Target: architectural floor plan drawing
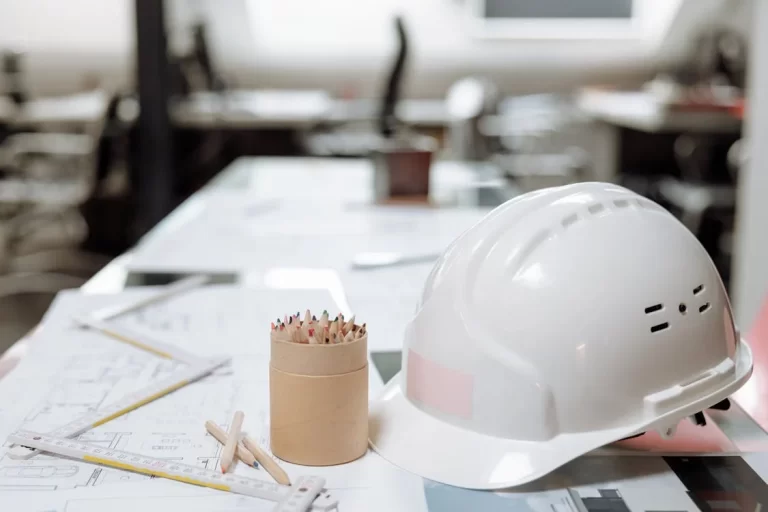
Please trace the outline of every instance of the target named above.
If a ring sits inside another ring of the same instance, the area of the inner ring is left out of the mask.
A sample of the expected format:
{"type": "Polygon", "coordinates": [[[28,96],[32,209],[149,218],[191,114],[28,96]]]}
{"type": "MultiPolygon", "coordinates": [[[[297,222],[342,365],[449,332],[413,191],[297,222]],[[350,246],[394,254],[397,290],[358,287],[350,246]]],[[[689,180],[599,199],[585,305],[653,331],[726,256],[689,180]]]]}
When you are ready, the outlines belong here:
{"type": "MultiPolygon", "coordinates": [[[[13,414],[16,418],[4,414],[2,426],[14,430],[21,428],[41,432],[51,431],[86,413],[98,410],[150,384],[166,379],[183,368],[185,364],[161,358],[93,331],[83,330],[62,319],[53,318],[53,322],[67,327],[49,331],[44,330],[31,356],[39,359],[39,364],[27,399],[18,404],[13,414]]],[[[225,425],[234,406],[238,390],[238,380],[233,377],[233,367],[225,366],[201,380],[80,435],[76,439],[109,447],[214,469],[218,461],[219,444],[206,433],[202,425],[207,418],[225,425]]],[[[39,454],[28,460],[15,460],[6,455],[6,445],[0,448],[0,490],[61,490],[149,480],[147,476],[39,454]]],[[[19,369],[24,374],[23,364],[19,369]]]]}
{"type": "MultiPolygon", "coordinates": [[[[238,389],[230,369],[225,368],[204,379],[78,436],[79,440],[114,448],[211,468],[217,465],[219,446],[201,427],[208,415],[225,425],[238,389]]],[[[183,365],[142,353],[135,349],[107,339],[105,343],[116,345],[111,353],[71,355],[51,378],[50,388],[43,400],[30,405],[28,412],[16,427],[42,432],[50,431],[85,413],[95,410],[153,382],[167,377],[183,365]]],[[[145,476],[39,454],[29,460],[15,460],[3,454],[0,458],[0,490],[32,488],[63,489],[145,480],[145,476]]]]}

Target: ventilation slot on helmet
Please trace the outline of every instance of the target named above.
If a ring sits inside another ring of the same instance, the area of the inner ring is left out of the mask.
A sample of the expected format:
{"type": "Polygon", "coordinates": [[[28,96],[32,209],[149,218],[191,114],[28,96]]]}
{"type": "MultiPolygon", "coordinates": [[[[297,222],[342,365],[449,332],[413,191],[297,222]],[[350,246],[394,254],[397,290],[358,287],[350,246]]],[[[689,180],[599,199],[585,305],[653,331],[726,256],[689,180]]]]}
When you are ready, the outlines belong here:
{"type": "Polygon", "coordinates": [[[702,313],[706,312],[710,307],[710,302],[709,304],[708,302],[703,305],[699,307],[699,312],[702,313]]]}
{"type": "Polygon", "coordinates": [[[652,306],[645,308],[645,313],[648,314],[659,311],[663,308],[663,304],[657,304],[652,306]]]}
{"type": "Polygon", "coordinates": [[[693,294],[696,295],[697,295],[703,291],[704,287],[703,285],[700,285],[693,289],[693,294]]]}
{"type": "Polygon", "coordinates": [[[613,201],[614,205],[618,208],[624,208],[629,206],[629,201],[627,200],[622,199],[620,200],[615,200],[613,201]]]}
{"type": "Polygon", "coordinates": [[[664,322],[664,323],[652,326],[649,330],[653,333],[664,330],[670,327],[668,322],[664,322]]]}
{"type": "Polygon", "coordinates": [[[567,228],[577,222],[579,219],[578,215],[575,213],[573,214],[568,216],[564,218],[561,222],[562,226],[565,228],[567,228]]]}
{"type": "Polygon", "coordinates": [[[598,203],[589,206],[588,209],[589,213],[593,214],[597,214],[605,209],[605,205],[598,203]]]}

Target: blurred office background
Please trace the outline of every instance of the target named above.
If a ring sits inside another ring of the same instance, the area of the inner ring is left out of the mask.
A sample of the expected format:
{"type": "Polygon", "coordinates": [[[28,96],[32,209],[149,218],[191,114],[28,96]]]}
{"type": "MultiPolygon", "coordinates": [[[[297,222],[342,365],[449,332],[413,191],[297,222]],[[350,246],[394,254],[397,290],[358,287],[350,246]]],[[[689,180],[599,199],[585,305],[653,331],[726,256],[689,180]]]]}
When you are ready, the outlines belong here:
{"type": "Polygon", "coordinates": [[[359,0],[6,0],[0,3],[0,351],[36,323],[58,289],[79,286],[112,259],[128,250],[172,209],[244,157],[264,155],[380,159],[382,154],[416,149],[430,153],[425,166],[447,161],[474,175],[466,201],[490,207],[530,190],[587,180],[613,181],[640,192],[671,210],[704,243],[729,287],[732,277],[739,178],[751,152],[742,131],[749,91],[761,85],[750,81],[756,4],[749,0],[359,0]]]}

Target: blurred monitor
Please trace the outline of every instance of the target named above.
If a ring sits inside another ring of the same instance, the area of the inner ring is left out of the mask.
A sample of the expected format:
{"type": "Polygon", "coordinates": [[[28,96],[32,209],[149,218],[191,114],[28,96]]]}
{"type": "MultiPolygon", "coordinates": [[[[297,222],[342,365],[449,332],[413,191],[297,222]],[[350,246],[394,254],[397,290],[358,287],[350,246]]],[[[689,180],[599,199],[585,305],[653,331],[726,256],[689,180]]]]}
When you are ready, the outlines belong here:
{"type": "Polygon", "coordinates": [[[475,36],[483,38],[499,38],[508,39],[521,38],[544,39],[579,38],[599,39],[606,38],[630,38],[639,36],[640,20],[639,0],[471,0],[469,4],[471,25],[475,36]]]}
{"type": "Polygon", "coordinates": [[[632,0],[571,0],[567,1],[559,0],[482,0],[483,8],[483,15],[488,18],[529,19],[603,19],[607,18],[618,19],[628,19],[632,17],[632,0]]]}

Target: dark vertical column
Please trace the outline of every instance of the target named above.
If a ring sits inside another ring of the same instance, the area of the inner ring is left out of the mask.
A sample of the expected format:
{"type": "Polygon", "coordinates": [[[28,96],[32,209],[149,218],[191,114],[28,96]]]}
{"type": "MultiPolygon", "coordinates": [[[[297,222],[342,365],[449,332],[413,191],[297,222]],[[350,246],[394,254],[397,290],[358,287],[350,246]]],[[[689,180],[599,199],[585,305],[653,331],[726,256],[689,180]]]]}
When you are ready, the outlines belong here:
{"type": "Polygon", "coordinates": [[[137,214],[137,236],[143,235],[172,210],[174,174],[172,155],[172,133],[168,110],[168,103],[170,95],[170,73],[168,61],[164,14],[164,2],[160,0],[135,0],[137,55],[137,84],[140,112],[138,121],[136,167],[134,171],[137,214]]]}

